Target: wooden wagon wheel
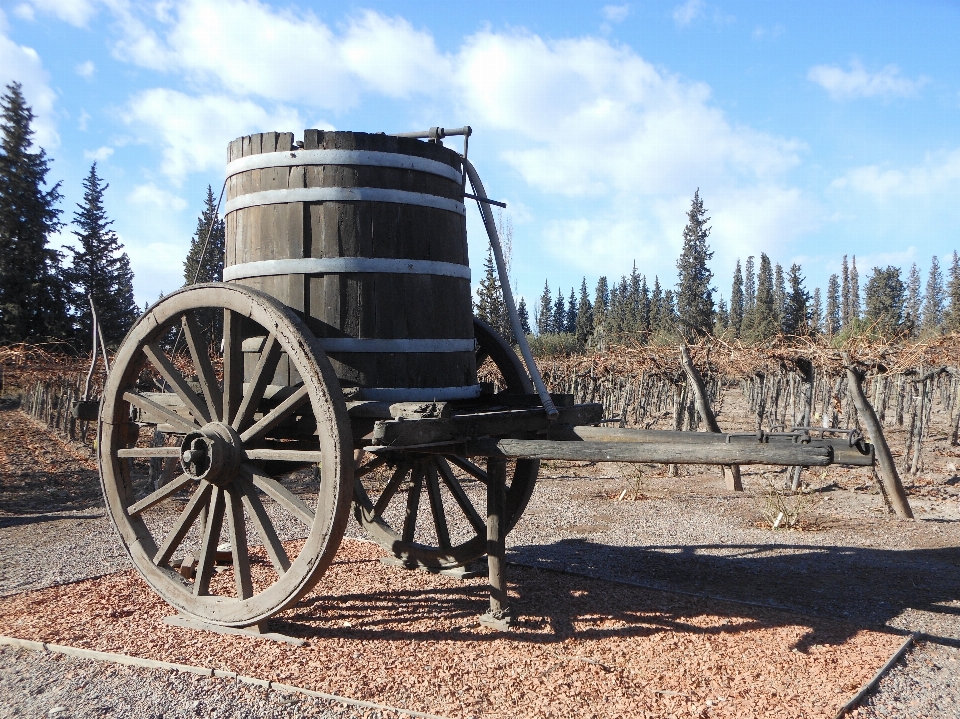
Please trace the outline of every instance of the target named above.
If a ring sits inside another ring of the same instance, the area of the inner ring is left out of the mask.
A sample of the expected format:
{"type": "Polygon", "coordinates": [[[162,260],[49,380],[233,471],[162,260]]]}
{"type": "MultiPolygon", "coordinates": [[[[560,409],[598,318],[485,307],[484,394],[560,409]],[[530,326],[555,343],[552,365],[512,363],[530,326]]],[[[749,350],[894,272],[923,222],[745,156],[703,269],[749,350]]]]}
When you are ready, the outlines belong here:
{"type": "Polygon", "coordinates": [[[140,318],[121,345],[104,391],[99,423],[99,460],[102,485],[109,514],[132,561],[153,589],[183,614],[215,625],[239,627],[260,623],[309,591],[330,564],[348,521],[353,473],[351,430],[343,397],[331,366],[312,334],[290,309],[269,296],[237,285],[213,284],[193,286],[164,297],[140,318]],[[168,470],[162,487],[147,486],[145,466],[154,457],[164,457],[168,470]],[[279,366],[298,380],[266,402],[263,397],[279,366]],[[174,446],[151,447],[157,426],[172,439],[174,446]],[[309,480],[290,473],[308,462],[319,465],[319,471],[301,471],[309,480]],[[253,371],[244,385],[244,352],[253,371]],[[149,393],[151,381],[164,393],[149,393]]]}
{"type": "MultiPolygon", "coordinates": [[[[466,458],[455,454],[428,455],[411,452],[394,455],[388,462],[375,458],[357,467],[354,489],[354,515],[367,534],[382,547],[409,566],[448,569],[464,565],[486,554],[485,492],[476,492],[477,501],[470,499],[469,485],[474,482],[485,485],[487,476],[483,468],[466,458]],[[428,508],[433,522],[422,521],[421,502],[428,508]]],[[[522,364],[508,343],[486,323],[474,318],[474,332],[478,344],[477,363],[478,369],[488,357],[499,371],[504,385],[502,392],[514,394],[533,394],[534,390],[522,364]]],[[[522,459],[508,464],[509,483],[506,500],[506,526],[508,532],[522,515],[534,488],[539,468],[539,460],[522,459]]]]}

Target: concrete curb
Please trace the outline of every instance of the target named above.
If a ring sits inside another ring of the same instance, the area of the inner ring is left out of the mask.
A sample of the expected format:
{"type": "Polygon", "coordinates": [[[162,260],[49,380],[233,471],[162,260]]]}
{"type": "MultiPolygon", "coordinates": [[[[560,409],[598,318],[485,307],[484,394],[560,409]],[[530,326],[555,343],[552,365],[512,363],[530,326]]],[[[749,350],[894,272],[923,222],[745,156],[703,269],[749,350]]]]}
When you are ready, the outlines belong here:
{"type": "Polygon", "coordinates": [[[289,693],[297,693],[354,707],[392,711],[420,719],[450,719],[441,716],[316,691],[300,687],[238,674],[234,672],[141,658],[127,655],[97,651],[0,635],[0,645],[9,646],[41,652],[51,652],[73,657],[151,669],[164,669],[210,677],[229,679],[264,688],[289,693]]]}

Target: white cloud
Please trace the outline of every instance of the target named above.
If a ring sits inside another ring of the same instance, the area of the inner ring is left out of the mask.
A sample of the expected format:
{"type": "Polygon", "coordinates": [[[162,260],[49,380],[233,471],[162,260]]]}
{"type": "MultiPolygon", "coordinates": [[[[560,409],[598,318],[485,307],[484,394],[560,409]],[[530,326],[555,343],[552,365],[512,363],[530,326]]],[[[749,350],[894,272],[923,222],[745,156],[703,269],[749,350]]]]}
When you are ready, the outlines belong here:
{"type": "Polygon", "coordinates": [[[143,66],[164,71],[180,71],[200,82],[216,81],[230,93],[328,108],[345,109],[357,104],[362,92],[373,92],[392,97],[406,97],[417,92],[433,93],[442,88],[450,72],[450,60],[438,52],[431,34],[415,29],[406,19],[365,11],[347,23],[340,36],[310,13],[297,14],[272,8],[253,0],[189,0],[176,8],[175,19],[163,38],[130,14],[123,16],[124,37],[116,46],[115,55],[143,66]]]}
{"type": "MultiPolygon", "coordinates": [[[[35,15],[33,8],[29,4],[23,3],[14,8],[13,12],[17,17],[30,22],[34,21],[35,15]]],[[[5,29],[2,23],[0,23],[0,29],[5,29]]]]}
{"type": "Polygon", "coordinates": [[[955,188],[960,182],[960,148],[949,153],[939,153],[928,157],[923,165],[905,169],[884,169],[877,165],[865,166],[853,169],[831,183],[831,188],[843,190],[848,188],[881,201],[889,197],[926,196],[946,191],[955,188]]]}
{"type": "Polygon", "coordinates": [[[629,14],[630,10],[630,6],[626,3],[621,5],[607,5],[602,8],[602,15],[606,21],[618,23],[624,21],[629,14]]]}
{"type": "Polygon", "coordinates": [[[0,34],[0,87],[5,87],[13,81],[21,82],[25,99],[32,109],[35,116],[33,124],[35,144],[49,150],[59,145],[55,112],[56,95],[49,85],[49,76],[38,53],[32,48],[18,45],[5,35],[0,34]]]}
{"type": "Polygon", "coordinates": [[[107,146],[103,146],[93,151],[86,150],[83,154],[85,159],[101,162],[105,161],[111,157],[114,152],[113,148],[107,146]]]}
{"type": "Polygon", "coordinates": [[[685,26],[689,24],[694,20],[702,16],[705,8],[705,3],[701,0],[687,0],[687,2],[676,6],[673,11],[673,18],[676,24],[680,26],[685,26]]]}
{"type": "Polygon", "coordinates": [[[94,74],[96,69],[94,63],[88,60],[75,66],[75,72],[82,77],[89,80],[94,74]]]}
{"type": "Polygon", "coordinates": [[[91,117],[85,110],[81,110],[80,114],[77,121],[78,125],[78,129],[81,131],[86,131],[88,128],[88,124],[91,117]]]}
{"type": "Polygon", "coordinates": [[[910,79],[902,76],[899,68],[891,63],[878,72],[868,72],[858,60],[852,60],[848,71],[837,66],[821,65],[811,67],[807,75],[808,79],[824,88],[834,100],[851,99],[861,97],[911,97],[917,94],[920,88],[928,82],[927,78],[921,76],[916,79],[910,79]]]}
{"type": "Polygon", "coordinates": [[[220,95],[191,96],[172,90],[158,88],[141,92],[130,100],[125,116],[127,122],[144,131],[141,139],[152,142],[158,138],[162,146],[162,171],[176,182],[181,182],[186,173],[204,170],[222,170],[226,164],[226,148],[229,141],[244,134],[272,129],[279,131],[302,131],[303,121],[296,110],[279,106],[270,111],[249,100],[240,100],[220,95]]]}
{"type": "Polygon", "coordinates": [[[51,14],[61,20],[78,27],[85,27],[96,11],[95,3],[91,0],[31,0],[31,16],[34,9],[47,14],[51,14]]]}
{"type": "Polygon", "coordinates": [[[175,194],[159,188],[153,182],[141,185],[135,186],[126,199],[131,203],[137,205],[154,205],[166,209],[171,209],[176,212],[184,210],[187,205],[186,201],[182,198],[175,194]]]}
{"type": "Polygon", "coordinates": [[[780,23],[768,28],[760,25],[756,26],[752,33],[753,40],[758,40],[774,39],[780,36],[784,33],[784,27],[780,23]]]}

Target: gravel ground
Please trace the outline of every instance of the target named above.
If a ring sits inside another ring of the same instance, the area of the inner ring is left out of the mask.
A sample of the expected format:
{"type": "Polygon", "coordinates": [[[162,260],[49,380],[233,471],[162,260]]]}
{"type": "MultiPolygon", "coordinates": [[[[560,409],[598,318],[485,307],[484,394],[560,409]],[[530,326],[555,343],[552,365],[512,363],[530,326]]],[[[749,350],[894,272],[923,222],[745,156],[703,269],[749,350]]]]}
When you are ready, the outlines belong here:
{"type": "MultiPolygon", "coordinates": [[[[631,469],[608,465],[589,467],[550,462],[524,518],[510,537],[510,558],[523,563],[636,582],[651,587],[707,595],[844,619],[868,629],[884,625],[929,633],[882,681],[857,716],[957,717],[960,698],[957,666],[960,661],[960,520],[957,501],[960,479],[944,471],[922,473],[909,488],[918,522],[901,522],[886,516],[866,470],[836,471],[812,478],[814,506],[806,511],[806,531],[774,532],[757,526],[765,502],[761,484],[777,477],[775,473],[745,472],[746,493],[730,496],[713,473],[668,479],[649,469],[638,485],[631,469]],[[624,488],[639,490],[640,501],[615,501],[624,488]]],[[[98,480],[88,458],[38,430],[37,425],[18,412],[0,410],[0,596],[104,574],[129,565],[100,506],[98,480]]],[[[117,675],[118,686],[126,681],[133,702],[141,679],[136,670],[122,669],[117,675]]],[[[75,669],[97,685],[104,665],[92,664],[90,669],[75,669]]],[[[30,666],[68,661],[37,654],[30,666]]],[[[189,691],[173,686],[166,694],[188,702],[189,691]]],[[[295,716],[295,708],[276,705],[273,716],[295,716]]],[[[7,682],[8,670],[0,669],[0,682],[7,682]]]]}

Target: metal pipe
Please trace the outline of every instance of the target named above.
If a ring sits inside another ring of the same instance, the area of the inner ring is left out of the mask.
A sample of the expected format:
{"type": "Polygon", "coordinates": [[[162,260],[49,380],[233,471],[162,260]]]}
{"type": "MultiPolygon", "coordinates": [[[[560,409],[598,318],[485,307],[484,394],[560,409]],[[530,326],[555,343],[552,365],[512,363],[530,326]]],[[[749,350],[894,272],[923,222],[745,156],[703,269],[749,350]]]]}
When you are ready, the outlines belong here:
{"type": "Polygon", "coordinates": [[[428,130],[399,133],[393,133],[392,136],[405,138],[439,140],[451,136],[462,136],[469,137],[472,133],[472,128],[469,126],[464,126],[459,128],[449,129],[441,127],[433,127],[428,130]]]}
{"type": "MultiPolygon", "coordinates": [[[[543,406],[549,418],[553,421],[559,414],[544,384],[531,352],[521,325],[507,274],[501,246],[495,223],[482,202],[477,202],[491,245],[495,259],[512,330],[543,406]]],[[[474,194],[483,199],[488,198],[475,167],[468,159],[462,158],[463,166],[472,187],[474,194]]]]}

